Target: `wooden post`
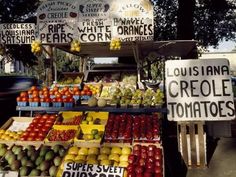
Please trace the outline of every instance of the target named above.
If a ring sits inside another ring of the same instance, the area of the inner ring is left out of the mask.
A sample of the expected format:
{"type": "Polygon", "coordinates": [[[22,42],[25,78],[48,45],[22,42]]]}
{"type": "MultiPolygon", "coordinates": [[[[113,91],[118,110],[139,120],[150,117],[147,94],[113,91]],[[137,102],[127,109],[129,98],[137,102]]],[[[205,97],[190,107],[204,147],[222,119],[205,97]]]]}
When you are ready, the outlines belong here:
{"type": "Polygon", "coordinates": [[[44,62],[48,64],[48,66],[46,68],[46,84],[47,86],[51,86],[53,83],[53,51],[51,46],[50,45],[46,45],[48,46],[45,46],[45,51],[46,59],[45,57],[46,62],[44,62]]]}
{"type": "Polygon", "coordinates": [[[206,159],[206,134],[204,131],[204,122],[200,121],[198,122],[178,122],[178,138],[179,150],[181,153],[184,161],[188,168],[202,168],[206,167],[207,164],[206,159]]]}

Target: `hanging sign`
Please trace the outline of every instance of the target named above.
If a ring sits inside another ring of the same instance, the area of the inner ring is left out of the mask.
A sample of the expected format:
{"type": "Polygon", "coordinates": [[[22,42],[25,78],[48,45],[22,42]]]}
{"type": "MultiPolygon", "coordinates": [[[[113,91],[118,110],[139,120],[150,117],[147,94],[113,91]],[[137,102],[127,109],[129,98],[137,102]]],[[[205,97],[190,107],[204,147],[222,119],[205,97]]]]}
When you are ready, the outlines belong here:
{"type": "Polygon", "coordinates": [[[149,0],[129,0],[125,1],[113,1],[111,9],[112,17],[112,37],[117,37],[121,39],[121,41],[148,41],[153,40],[154,36],[153,14],[153,6],[149,0]]]}
{"type": "Polygon", "coordinates": [[[170,60],[166,62],[165,74],[166,78],[166,93],[167,99],[168,119],[176,121],[208,121],[227,120],[231,120],[235,118],[235,112],[233,94],[232,90],[232,86],[230,74],[229,63],[227,59],[205,59],[201,60],[170,60]]]}
{"type": "Polygon", "coordinates": [[[101,165],[87,164],[83,164],[77,163],[69,162],[64,165],[64,170],[62,174],[62,177],[101,177],[123,177],[124,172],[124,168],[116,166],[107,166],[101,165]]]}
{"type": "Polygon", "coordinates": [[[34,39],[35,41],[35,24],[33,23],[3,23],[5,24],[0,24],[0,43],[5,44],[31,44],[34,39]]]}
{"type": "Polygon", "coordinates": [[[54,1],[47,1],[42,3],[39,7],[37,11],[37,17],[38,37],[43,44],[48,43],[46,44],[55,43],[69,43],[73,40],[74,36],[74,27],[78,17],[77,9],[74,1],[70,0],[56,0],[54,1]]]}
{"type": "Polygon", "coordinates": [[[110,0],[81,0],[83,1],[79,1],[78,5],[79,19],[77,26],[78,25],[77,30],[78,28],[78,35],[79,41],[84,42],[107,42],[111,40],[111,29],[110,8],[110,0]]]}

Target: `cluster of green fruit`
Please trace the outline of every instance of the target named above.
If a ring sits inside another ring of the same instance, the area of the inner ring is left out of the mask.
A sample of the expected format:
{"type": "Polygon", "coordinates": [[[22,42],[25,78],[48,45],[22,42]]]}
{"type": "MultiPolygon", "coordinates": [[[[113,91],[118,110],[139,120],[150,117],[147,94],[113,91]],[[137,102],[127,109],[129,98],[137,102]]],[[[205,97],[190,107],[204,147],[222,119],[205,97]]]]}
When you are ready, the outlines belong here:
{"type": "Polygon", "coordinates": [[[159,89],[157,89],[156,92],[153,97],[152,104],[153,106],[162,105],[164,101],[163,102],[164,97],[164,93],[159,89]]]}
{"type": "Polygon", "coordinates": [[[84,134],[82,135],[84,140],[88,141],[91,140],[95,140],[93,139],[97,140],[100,140],[104,132],[100,131],[97,130],[99,129],[92,129],[90,133],[91,134],[84,134]]]}
{"type": "Polygon", "coordinates": [[[120,103],[120,97],[122,96],[122,92],[121,92],[120,88],[115,88],[117,89],[113,92],[110,104],[112,104],[116,105],[120,103]]]}
{"type": "Polygon", "coordinates": [[[81,84],[83,79],[79,76],[78,76],[74,79],[70,77],[64,78],[62,80],[58,81],[58,84],[64,85],[75,84],[81,84]]]}
{"type": "Polygon", "coordinates": [[[0,148],[0,155],[3,155],[3,159],[2,157],[0,164],[0,169],[4,171],[8,171],[10,170],[14,171],[18,171],[20,176],[52,176],[52,177],[56,176],[57,171],[62,161],[62,160],[66,153],[66,149],[62,146],[60,145],[56,145],[52,147],[46,146],[41,146],[38,150],[36,147],[29,145],[25,147],[19,145],[15,145],[10,149],[9,149],[4,145],[2,144],[0,148]]]}
{"type": "Polygon", "coordinates": [[[140,105],[142,102],[143,92],[140,90],[139,89],[135,90],[135,92],[133,94],[130,104],[133,105],[140,105]]]}
{"type": "Polygon", "coordinates": [[[129,147],[106,147],[106,146],[98,148],[99,147],[92,147],[90,148],[73,146],[68,150],[68,154],[65,157],[63,163],[68,162],[84,163],[89,164],[111,165],[114,166],[127,167],[128,163],[128,157],[131,153],[131,148],[129,147]]]}
{"type": "Polygon", "coordinates": [[[95,118],[95,119],[91,116],[88,115],[85,119],[86,120],[82,120],[81,124],[87,125],[85,124],[91,125],[95,125],[93,124],[97,125],[101,124],[101,122],[100,118],[95,118]]]}
{"type": "Polygon", "coordinates": [[[123,93],[120,99],[120,105],[129,105],[131,101],[133,94],[130,88],[125,88],[123,91],[123,93]]]}

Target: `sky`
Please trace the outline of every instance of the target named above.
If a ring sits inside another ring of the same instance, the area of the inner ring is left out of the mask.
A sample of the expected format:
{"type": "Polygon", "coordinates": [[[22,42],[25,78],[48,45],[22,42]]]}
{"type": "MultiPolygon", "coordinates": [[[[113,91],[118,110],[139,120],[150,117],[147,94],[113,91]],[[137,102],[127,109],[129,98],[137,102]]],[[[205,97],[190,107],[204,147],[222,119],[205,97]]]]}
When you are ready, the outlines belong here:
{"type": "Polygon", "coordinates": [[[211,52],[231,52],[235,47],[236,49],[236,42],[230,41],[222,41],[217,48],[210,47],[207,49],[211,52]]]}

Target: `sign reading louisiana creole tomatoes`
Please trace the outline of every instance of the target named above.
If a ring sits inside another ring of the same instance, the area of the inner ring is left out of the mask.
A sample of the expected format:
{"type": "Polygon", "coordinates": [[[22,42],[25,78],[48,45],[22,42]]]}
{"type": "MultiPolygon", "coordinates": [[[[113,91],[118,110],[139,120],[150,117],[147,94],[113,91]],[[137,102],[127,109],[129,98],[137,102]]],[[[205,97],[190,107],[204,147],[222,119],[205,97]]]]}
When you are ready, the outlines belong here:
{"type": "Polygon", "coordinates": [[[128,0],[126,1],[113,1],[111,8],[112,20],[112,35],[113,37],[117,37],[121,39],[121,41],[148,41],[153,40],[154,36],[153,14],[153,6],[149,0],[128,0]]]}
{"type": "Polygon", "coordinates": [[[31,44],[34,39],[35,41],[35,24],[33,23],[3,23],[5,24],[0,24],[0,43],[6,44],[31,44]]]}
{"type": "Polygon", "coordinates": [[[110,8],[110,0],[82,0],[78,2],[78,4],[79,20],[77,25],[79,40],[82,42],[109,42],[111,39],[111,29],[110,8]]]}
{"type": "Polygon", "coordinates": [[[229,65],[229,61],[225,59],[202,59],[200,60],[170,60],[166,62],[165,77],[166,75],[166,93],[167,97],[168,119],[176,121],[202,121],[231,120],[235,118],[235,112],[232,88],[229,65]]]}
{"type": "Polygon", "coordinates": [[[42,3],[37,10],[37,21],[38,33],[38,37],[44,44],[47,43],[69,43],[73,40],[74,36],[74,27],[76,20],[77,22],[78,15],[76,6],[75,1],[67,0],[58,0],[56,1],[47,1],[42,3]]]}

